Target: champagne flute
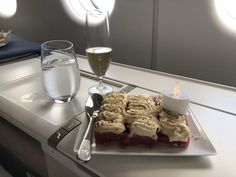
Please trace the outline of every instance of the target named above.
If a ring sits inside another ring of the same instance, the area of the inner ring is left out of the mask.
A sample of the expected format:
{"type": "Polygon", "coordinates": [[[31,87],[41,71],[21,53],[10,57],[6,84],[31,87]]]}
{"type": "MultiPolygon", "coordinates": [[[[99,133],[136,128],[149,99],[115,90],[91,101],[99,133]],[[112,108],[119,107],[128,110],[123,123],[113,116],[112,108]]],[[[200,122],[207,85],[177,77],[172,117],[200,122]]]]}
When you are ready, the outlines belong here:
{"type": "Polygon", "coordinates": [[[90,87],[88,91],[90,93],[88,94],[98,93],[102,95],[106,95],[105,94],[113,91],[112,87],[104,84],[103,79],[107,70],[109,67],[112,56],[112,51],[110,34],[109,27],[109,19],[108,12],[104,10],[98,9],[94,9],[96,10],[87,11],[86,16],[86,27],[87,41],[86,54],[91,68],[94,74],[98,77],[99,81],[99,83],[95,85],[90,87]]]}

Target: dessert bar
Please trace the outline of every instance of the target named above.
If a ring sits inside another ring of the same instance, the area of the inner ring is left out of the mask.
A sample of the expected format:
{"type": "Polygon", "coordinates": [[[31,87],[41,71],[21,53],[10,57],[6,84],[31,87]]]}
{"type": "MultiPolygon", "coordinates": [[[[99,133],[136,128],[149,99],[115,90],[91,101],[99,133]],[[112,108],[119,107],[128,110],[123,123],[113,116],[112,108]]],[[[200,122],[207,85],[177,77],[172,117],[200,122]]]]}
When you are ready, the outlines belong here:
{"type": "Polygon", "coordinates": [[[161,107],[161,98],[158,96],[151,96],[146,94],[134,95],[128,95],[122,92],[114,92],[107,94],[102,105],[100,109],[99,115],[96,119],[94,126],[94,130],[95,140],[96,144],[101,144],[105,145],[114,144],[119,144],[122,146],[139,145],[143,145],[151,147],[157,145],[161,143],[169,144],[174,146],[186,148],[188,146],[190,139],[190,132],[185,115],[175,114],[161,107]]]}

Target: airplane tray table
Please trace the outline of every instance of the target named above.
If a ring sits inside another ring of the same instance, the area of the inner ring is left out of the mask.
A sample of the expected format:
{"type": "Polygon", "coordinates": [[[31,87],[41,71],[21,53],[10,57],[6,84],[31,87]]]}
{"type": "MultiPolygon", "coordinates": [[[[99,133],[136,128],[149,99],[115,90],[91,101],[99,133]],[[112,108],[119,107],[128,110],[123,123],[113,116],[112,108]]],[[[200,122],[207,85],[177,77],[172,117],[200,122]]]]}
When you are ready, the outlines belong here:
{"type": "MultiPolygon", "coordinates": [[[[77,95],[71,102],[63,104],[55,104],[47,97],[42,86],[41,74],[37,73],[5,84],[0,86],[0,102],[1,106],[0,111],[0,115],[16,125],[34,137],[41,142],[46,142],[52,147],[68,157],[74,161],[81,163],[77,158],[78,147],[81,143],[84,131],[86,130],[87,124],[84,107],[85,102],[88,96],[88,88],[97,82],[94,76],[85,72],[81,72],[81,80],[80,89],[77,95]]],[[[114,155],[135,156],[139,155],[146,156],[195,156],[214,155],[216,152],[210,141],[195,119],[194,115],[190,112],[191,123],[193,126],[192,139],[189,147],[190,151],[174,152],[174,153],[169,149],[163,151],[145,152],[145,149],[135,151],[132,150],[127,152],[121,151],[117,148],[108,150],[101,149],[94,144],[93,145],[92,158],[91,162],[81,164],[92,171],[94,171],[89,166],[94,157],[104,155],[114,155]],[[198,140],[194,140],[195,136],[198,140]]],[[[120,83],[113,80],[105,80],[107,84],[112,85],[115,91],[122,90],[130,94],[146,93],[152,95],[157,93],[149,90],[124,83],[120,83]]]]}
{"type": "MultiPolygon", "coordinates": [[[[70,126],[66,124],[73,120],[84,111],[84,105],[86,100],[88,96],[88,88],[98,82],[92,74],[81,72],[81,79],[80,88],[76,96],[73,100],[68,103],[60,104],[52,102],[47,96],[42,86],[41,73],[36,73],[1,85],[0,90],[0,115],[17,126],[37,139],[41,142],[47,142],[47,140],[51,135],[64,126],[70,126]]],[[[127,85],[119,83],[106,79],[105,78],[105,83],[109,85],[113,86],[114,90],[116,91],[126,86],[127,85]]],[[[76,126],[80,123],[75,121],[76,126]]],[[[69,131],[64,128],[68,133],[69,131]]],[[[72,130],[71,126],[69,130],[72,130]]]]}
{"type": "MultiPolygon", "coordinates": [[[[84,166],[89,169],[90,168],[89,164],[93,162],[93,158],[98,158],[99,156],[103,156],[103,158],[108,158],[112,156],[118,156],[122,155],[122,158],[129,158],[128,156],[161,156],[202,156],[215,155],[216,153],[215,149],[199,124],[196,119],[191,110],[189,110],[187,117],[189,125],[191,131],[190,146],[186,149],[173,147],[167,146],[169,145],[163,146],[158,146],[150,148],[140,147],[130,147],[123,149],[118,146],[111,146],[105,147],[101,145],[97,146],[94,141],[93,145],[92,156],[91,162],[83,163],[84,166]]],[[[80,145],[83,139],[82,138],[85,131],[88,123],[88,119],[86,117],[84,112],[79,119],[83,124],[72,131],[61,140],[56,147],[58,150],[74,161],[81,162],[77,157],[77,153],[80,145]]],[[[135,94],[146,93],[152,95],[157,93],[137,87],[128,93],[131,94],[135,94]]]]}

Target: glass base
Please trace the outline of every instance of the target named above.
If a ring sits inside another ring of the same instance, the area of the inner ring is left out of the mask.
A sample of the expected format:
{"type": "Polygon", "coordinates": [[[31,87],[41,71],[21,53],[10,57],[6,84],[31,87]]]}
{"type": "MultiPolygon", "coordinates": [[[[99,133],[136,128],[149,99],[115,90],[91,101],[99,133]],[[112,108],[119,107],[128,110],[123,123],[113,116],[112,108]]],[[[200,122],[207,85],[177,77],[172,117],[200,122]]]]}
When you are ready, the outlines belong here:
{"type": "Polygon", "coordinates": [[[53,98],[53,101],[56,103],[63,103],[70,102],[71,101],[73,97],[71,96],[59,96],[61,97],[53,98]]]}
{"type": "Polygon", "coordinates": [[[107,85],[103,85],[103,87],[99,88],[99,87],[98,83],[97,85],[91,86],[88,90],[88,92],[91,96],[91,94],[96,93],[103,95],[106,95],[108,93],[113,92],[114,88],[113,90],[113,87],[107,85]]]}

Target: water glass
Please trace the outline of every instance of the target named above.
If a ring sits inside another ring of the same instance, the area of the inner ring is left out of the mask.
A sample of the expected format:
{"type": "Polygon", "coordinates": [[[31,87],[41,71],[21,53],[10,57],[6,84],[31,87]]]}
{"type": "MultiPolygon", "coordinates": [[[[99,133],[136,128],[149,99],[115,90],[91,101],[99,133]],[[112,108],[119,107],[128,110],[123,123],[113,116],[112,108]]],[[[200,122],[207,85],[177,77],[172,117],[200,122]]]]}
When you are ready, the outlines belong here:
{"type": "Polygon", "coordinates": [[[78,66],[76,57],[74,52],[73,45],[70,41],[60,40],[53,40],[45,42],[41,46],[41,60],[42,76],[43,86],[47,94],[54,102],[59,103],[63,103],[71,101],[75,96],[80,86],[80,72],[78,66]]]}

